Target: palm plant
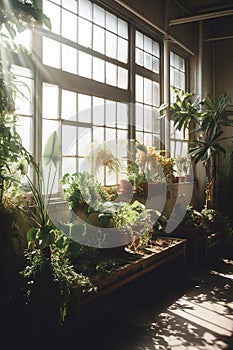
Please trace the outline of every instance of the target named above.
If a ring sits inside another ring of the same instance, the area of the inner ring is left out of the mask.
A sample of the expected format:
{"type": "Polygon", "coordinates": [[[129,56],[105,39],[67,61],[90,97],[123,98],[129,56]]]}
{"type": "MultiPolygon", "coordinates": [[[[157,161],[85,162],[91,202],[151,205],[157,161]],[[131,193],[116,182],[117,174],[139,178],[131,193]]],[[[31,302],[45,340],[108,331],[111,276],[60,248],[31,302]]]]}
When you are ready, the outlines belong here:
{"type": "Polygon", "coordinates": [[[205,167],[207,181],[206,194],[206,207],[215,208],[217,204],[216,191],[216,183],[218,180],[218,167],[220,154],[225,154],[225,149],[222,142],[228,138],[222,136],[224,127],[233,126],[233,120],[229,117],[230,103],[230,96],[224,93],[216,99],[208,95],[202,102],[193,102],[193,94],[182,92],[181,96],[177,93],[175,102],[171,107],[172,115],[175,127],[179,130],[183,129],[186,130],[187,128],[194,137],[190,142],[189,153],[195,165],[200,161],[205,167]],[[192,125],[196,127],[192,130],[192,125]]]}

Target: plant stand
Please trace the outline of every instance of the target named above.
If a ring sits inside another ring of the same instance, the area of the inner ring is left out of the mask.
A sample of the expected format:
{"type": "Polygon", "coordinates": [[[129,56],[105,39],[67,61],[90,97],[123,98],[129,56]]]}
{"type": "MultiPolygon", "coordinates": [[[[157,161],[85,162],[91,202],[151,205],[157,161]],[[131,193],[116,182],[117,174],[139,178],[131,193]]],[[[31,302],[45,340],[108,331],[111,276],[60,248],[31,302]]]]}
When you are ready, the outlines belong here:
{"type": "Polygon", "coordinates": [[[187,269],[196,269],[201,266],[201,265],[206,263],[206,251],[207,253],[206,246],[206,234],[205,230],[200,229],[193,227],[184,226],[180,226],[172,232],[172,237],[176,237],[180,238],[185,239],[187,240],[186,247],[186,265],[187,269]]]}
{"type": "Polygon", "coordinates": [[[82,318],[82,308],[93,301],[97,299],[105,296],[118,288],[123,286],[153,270],[164,264],[165,264],[177,258],[181,258],[185,265],[185,256],[186,240],[177,238],[164,237],[160,237],[153,241],[151,247],[146,248],[144,251],[138,252],[131,251],[130,249],[126,248],[124,254],[119,256],[119,258],[116,257],[116,268],[106,272],[104,275],[96,275],[89,277],[92,282],[98,289],[97,293],[84,295],[81,286],[76,287],[76,306],[80,321],[82,318]]]}

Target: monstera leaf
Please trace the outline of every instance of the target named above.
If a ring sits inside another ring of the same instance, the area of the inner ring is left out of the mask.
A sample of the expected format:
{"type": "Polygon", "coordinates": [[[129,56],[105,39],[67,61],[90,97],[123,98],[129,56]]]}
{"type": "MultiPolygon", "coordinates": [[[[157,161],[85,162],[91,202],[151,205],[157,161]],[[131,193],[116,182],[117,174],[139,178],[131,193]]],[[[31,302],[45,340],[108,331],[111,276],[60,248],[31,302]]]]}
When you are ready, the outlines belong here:
{"type": "Polygon", "coordinates": [[[56,169],[57,168],[61,160],[61,144],[58,136],[56,132],[54,131],[49,137],[46,142],[43,154],[43,158],[45,163],[45,165],[50,165],[52,162],[56,169]]]}

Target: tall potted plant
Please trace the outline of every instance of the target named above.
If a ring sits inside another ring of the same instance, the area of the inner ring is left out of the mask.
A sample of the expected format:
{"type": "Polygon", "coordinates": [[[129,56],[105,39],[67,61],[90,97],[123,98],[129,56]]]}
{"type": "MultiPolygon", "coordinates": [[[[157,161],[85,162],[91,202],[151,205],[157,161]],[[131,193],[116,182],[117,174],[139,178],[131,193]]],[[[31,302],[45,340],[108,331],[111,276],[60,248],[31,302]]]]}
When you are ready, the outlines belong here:
{"type": "Polygon", "coordinates": [[[233,126],[233,120],[229,117],[228,112],[230,108],[230,96],[224,93],[217,98],[212,98],[211,96],[207,95],[203,101],[199,102],[193,101],[193,94],[191,93],[182,92],[182,94],[177,93],[175,102],[171,106],[172,117],[174,120],[175,127],[179,130],[184,129],[182,130],[188,129],[191,136],[189,151],[191,158],[195,164],[201,162],[205,167],[207,183],[206,188],[206,195],[205,204],[207,208],[216,208],[217,204],[217,197],[216,186],[219,174],[219,160],[220,154],[225,154],[225,149],[223,143],[228,137],[223,137],[223,128],[226,127],[233,126]]]}

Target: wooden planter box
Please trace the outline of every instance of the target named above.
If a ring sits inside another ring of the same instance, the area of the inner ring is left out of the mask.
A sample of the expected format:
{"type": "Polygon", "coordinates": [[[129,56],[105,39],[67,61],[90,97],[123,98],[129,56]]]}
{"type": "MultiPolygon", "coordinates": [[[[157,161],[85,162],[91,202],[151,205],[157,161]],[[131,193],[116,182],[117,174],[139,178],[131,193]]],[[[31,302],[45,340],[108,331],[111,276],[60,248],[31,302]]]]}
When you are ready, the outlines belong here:
{"type": "Polygon", "coordinates": [[[91,302],[132,281],[166,263],[178,257],[182,258],[185,264],[185,252],[186,240],[176,238],[164,237],[158,237],[152,244],[152,246],[141,253],[136,253],[126,248],[124,254],[121,254],[116,260],[116,269],[109,271],[104,275],[95,275],[90,277],[91,281],[98,289],[97,293],[84,295],[82,292],[82,287],[78,286],[77,288],[77,305],[78,311],[80,313],[81,307],[91,302]]]}

